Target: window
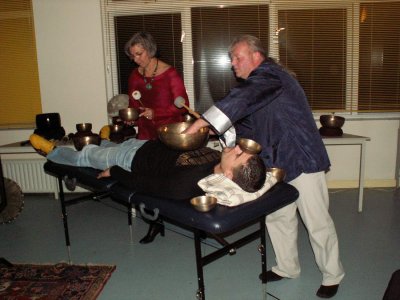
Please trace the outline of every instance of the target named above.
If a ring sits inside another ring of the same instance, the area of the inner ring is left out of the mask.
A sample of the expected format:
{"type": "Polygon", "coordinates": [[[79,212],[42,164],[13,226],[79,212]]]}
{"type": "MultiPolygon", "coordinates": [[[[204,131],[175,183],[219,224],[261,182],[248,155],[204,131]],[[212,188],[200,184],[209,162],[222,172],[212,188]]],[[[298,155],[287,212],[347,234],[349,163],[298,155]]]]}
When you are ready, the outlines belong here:
{"type": "Polygon", "coordinates": [[[280,10],[278,15],[279,25],[279,57],[282,64],[295,73],[305,92],[308,98],[309,103],[313,110],[330,110],[341,111],[346,109],[346,84],[345,80],[346,70],[346,9],[303,9],[301,10],[280,10]]]}
{"type": "Polygon", "coordinates": [[[360,111],[399,111],[400,105],[400,24],[399,20],[400,12],[400,2],[390,2],[386,3],[364,3],[360,5],[360,54],[358,100],[360,111]]]}
{"type": "Polygon", "coordinates": [[[224,97],[237,83],[231,68],[230,61],[228,55],[228,48],[233,37],[242,34],[251,34],[257,36],[262,42],[265,49],[268,49],[269,28],[268,25],[268,5],[241,5],[243,6],[221,7],[196,7],[191,9],[192,35],[194,68],[195,98],[195,106],[198,111],[203,112],[209,108],[214,102],[224,97]]]}
{"type": "Polygon", "coordinates": [[[116,46],[117,56],[118,82],[119,86],[118,93],[128,94],[128,79],[131,71],[138,66],[126,56],[124,50],[124,46],[133,34],[139,31],[147,31],[151,33],[156,41],[158,50],[156,56],[176,68],[183,78],[182,46],[180,42],[181,32],[181,23],[180,14],[154,14],[146,15],[116,16],[114,19],[115,24],[116,46]]]}
{"type": "Polygon", "coordinates": [[[191,104],[198,112],[203,112],[220,99],[237,83],[231,70],[227,54],[228,47],[232,38],[239,34],[246,33],[258,36],[268,51],[269,55],[279,60],[296,74],[305,91],[314,112],[341,112],[355,115],[367,113],[386,112],[400,112],[400,10],[400,1],[308,0],[289,1],[285,0],[265,1],[256,0],[244,1],[237,0],[225,1],[219,6],[212,0],[196,1],[185,0],[170,2],[148,1],[143,2],[123,0],[114,1],[102,0],[103,4],[107,61],[110,65],[111,72],[108,81],[110,97],[123,89],[125,79],[122,70],[125,65],[131,66],[112,51],[121,47],[116,40],[123,36],[124,26],[119,25],[120,16],[131,16],[126,19],[145,28],[151,24],[157,40],[165,36],[166,45],[176,50],[180,44],[182,51],[182,59],[177,59],[178,67],[180,63],[191,104]],[[161,22],[154,21],[159,15],[162,20],[164,15],[169,16],[161,22]],[[175,27],[171,36],[171,24],[175,27]],[[182,28],[177,30],[179,21],[182,28]],[[175,21],[165,21],[172,17],[175,21]],[[178,43],[178,31],[181,31],[178,43]]]}
{"type": "Polygon", "coordinates": [[[32,7],[31,0],[14,0],[12,1],[3,1],[0,10],[0,39],[2,44],[2,48],[0,52],[0,64],[1,68],[0,77],[0,126],[4,128],[13,128],[32,127],[35,123],[35,115],[41,113],[41,104],[35,40],[32,7]]]}

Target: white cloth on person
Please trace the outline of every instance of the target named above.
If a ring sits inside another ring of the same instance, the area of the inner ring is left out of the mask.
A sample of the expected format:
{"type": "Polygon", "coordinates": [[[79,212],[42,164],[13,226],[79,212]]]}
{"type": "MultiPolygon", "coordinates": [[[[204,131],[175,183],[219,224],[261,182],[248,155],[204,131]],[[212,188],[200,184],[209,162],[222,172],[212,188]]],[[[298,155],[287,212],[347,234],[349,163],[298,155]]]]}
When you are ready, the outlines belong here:
{"type": "Polygon", "coordinates": [[[258,198],[266,192],[273,186],[276,184],[277,180],[269,171],[266,175],[266,179],[263,186],[257,191],[252,193],[244,191],[241,187],[231,180],[222,174],[212,174],[200,180],[198,184],[202,190],[206,193],[207,196],[212,196],[217,198],[217,203],[223,205],[231,207],[239,205],[248,202],[252,201],[258,198]]]}

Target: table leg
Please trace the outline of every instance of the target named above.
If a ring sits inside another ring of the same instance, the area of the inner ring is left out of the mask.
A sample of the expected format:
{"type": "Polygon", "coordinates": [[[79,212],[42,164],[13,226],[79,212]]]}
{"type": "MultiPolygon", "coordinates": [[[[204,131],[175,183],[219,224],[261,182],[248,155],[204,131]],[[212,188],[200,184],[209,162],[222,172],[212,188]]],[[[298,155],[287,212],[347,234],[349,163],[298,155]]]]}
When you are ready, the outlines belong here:
{"type": "Polygon", "coordinates": [[[61,206],[63,223],[64,228],[65,240],[67,248],[68,254],[69,263],[71,264],[72,263],[71,256],[70,245],[70,241],[68,225],[68,217],[67,215],[65,202],[62,179],[60,176],[56,179],[58,180],[59,190],[59,197],[61,206]]]}
{"type": "Polygon", "coordinates": [[[5,188],[4,178],[2,166],[1,159],[1,155],[0,158],[0,212],[4,211],[3,210],[7,205],[6,191],[5,188]]]}
{"type": "Polygon", "coordinates": [[[365,142],[362,142],[360,145],[360,162],[359,181],[359,195],[358,208],[358,212],[362,212],[363,206],[363,197],[364,185],[364,181],[365,161],[365,142]]]}
{"type": "Polygon", "coordinates": [[[400,168],[400,127],[398,128],[397,145],[397,151],[396,160],[395,175],[396,185],[396,189],[399,188],[399,184],[400,168]]]}
{"type": "Polygon", "coordinates": [[[266,232],[265,224],[265,220],[266,216],[265,216],[259,221],[260,231],[260,244],[258,250],[260,252],[261,256],[261,271],[260,278],[263,284],[267,285],[267,265],[266,246],[266,235],[265,230],[266,232]]]}
{"type": "Polygon", "coordinates": [[[195,252],[196,258],[197,273],[198,289],[196,295],[196,299],[199,300],[205,300],[205,289],[204,285],[203,268],[204,264],[203,263],[201,249],[201,245],[200,232],[196,230],[194,233],[195,252]]]}

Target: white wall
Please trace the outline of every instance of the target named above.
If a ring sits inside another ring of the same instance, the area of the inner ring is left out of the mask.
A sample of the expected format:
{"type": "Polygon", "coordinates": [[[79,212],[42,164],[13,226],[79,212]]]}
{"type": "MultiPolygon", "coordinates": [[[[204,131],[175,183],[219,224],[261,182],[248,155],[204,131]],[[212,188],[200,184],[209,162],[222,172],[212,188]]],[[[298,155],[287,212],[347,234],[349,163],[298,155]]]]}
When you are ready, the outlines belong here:
{"type": "Polygon", "coordinates": [[[34,15],[38,57],[41,94],[43,112],[57,112],[61,114],[62,124],[67,133],[76,132],[75,123],[88,122],[93,123],[93,131],[99,131],[101,127],[107,123],[107,112],[106,107],[107,101],[105,85],[102,36],[100,10],[100,0],[95,0],[34,0],[34,15]]]}
{"type": "MultiPolygon", "coordinates": [[[[92,122],[94,131],[98,131],[107,121],[106,105],[107,101],[105,82],[105,73],[103,60],[100,0],[33,0],[42,104],[43,112],[59,112],[66,132],[75,132],[75,124],[82,122],[92,122]]],[[[396,159],[398,120],[346,120],[343,130],[347,133],[371,137],[371,141],[367,143],[366,164],[366,186],[393,186],[396,159]]],[[[331,187],[351,187],[357,184],[359,160],[359,146],[330,146],[327,148],[331,159],[332,167],[328,175],[328,180],[331,187]]],[[[0,145],[27,139],[32,130],[5,130],[0,132],[0,145]]]]}

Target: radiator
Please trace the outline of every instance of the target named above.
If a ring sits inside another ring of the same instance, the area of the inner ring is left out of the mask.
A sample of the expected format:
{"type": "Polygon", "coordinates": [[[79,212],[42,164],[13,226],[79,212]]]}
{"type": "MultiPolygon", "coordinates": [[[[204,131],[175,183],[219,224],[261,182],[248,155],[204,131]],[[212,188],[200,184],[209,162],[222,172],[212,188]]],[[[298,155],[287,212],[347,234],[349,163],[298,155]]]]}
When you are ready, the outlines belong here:
{"type": "Polygon", "coordinates": [[[21,188],[23,193],[53,193],[57,192],[57,183],[56,178],[46,174],[43,169],[43,165],[47,161],[43,159],[3,159],[2,161],[3,171],[4,177],[8,178],[16,182],[21,188]]]}

